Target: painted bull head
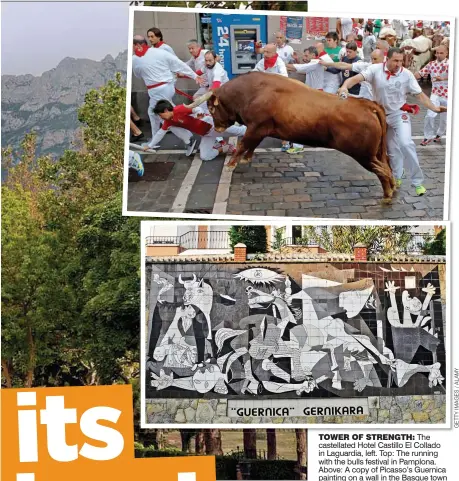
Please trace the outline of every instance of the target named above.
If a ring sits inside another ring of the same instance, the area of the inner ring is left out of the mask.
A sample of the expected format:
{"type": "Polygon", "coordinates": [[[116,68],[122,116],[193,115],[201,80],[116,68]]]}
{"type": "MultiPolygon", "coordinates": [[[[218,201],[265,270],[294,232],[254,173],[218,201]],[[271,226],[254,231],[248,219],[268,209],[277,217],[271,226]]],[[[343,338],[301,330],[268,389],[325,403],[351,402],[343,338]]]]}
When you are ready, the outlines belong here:
{"type": "Polygon", "coordinates": [[[211,340],[211,329],[210,312],[212,308],[213,298],[213,289],[209,284],[205,283],[203,279],[197,280],[196,274],[193,274],[193,279],[184,281],[181,275],[179,275],[179,283],[183,285],[185,289],[183,300],[185,305],[193,305],[199,308],[203,313],[207,321],[208,333],[207,338],[211,340]]]}
{"type": "Polygon", "coordinates": [[[220,99],[214,92],[207,102],[209,111],[213,118],[215,131],[220,132],[224,131],[235,123],[236,119],[228,109],[224,107],[220,99]]]}

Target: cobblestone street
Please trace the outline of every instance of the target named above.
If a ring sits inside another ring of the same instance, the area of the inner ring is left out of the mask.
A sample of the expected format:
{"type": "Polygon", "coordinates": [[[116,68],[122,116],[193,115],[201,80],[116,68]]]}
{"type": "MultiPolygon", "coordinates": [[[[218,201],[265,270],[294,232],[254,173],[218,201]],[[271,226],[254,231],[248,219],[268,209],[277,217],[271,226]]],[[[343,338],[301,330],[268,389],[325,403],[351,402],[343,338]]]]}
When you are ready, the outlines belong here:
{"type": "MultiPolygon", "coordinates": [[[[183,147],[173,134],[167,135],[160,150],[155,154],[143,155],[144,162],[173,162],[174,166],[166,181],[128,183],[127,211],[150,213],[156,212],[237,215],[313,217],[359,219],[442,220],[445,183],[446,142],[445,137],[440,145],[433,144],[423,147],[419,145],[423,137],[423,125],[426,109],[422,107],[419,115],[411,116],[413,138],[417,146],[418,157],[425,176],[426,195],[418,197],[406,178],[394,198],[392,205],[381,205],[382,189],[377,177],[363,168],[353,159],[335,150],[306,148],[304,153],[291,155],[280,152],[280,141],[271,138],[265,139],[256,151],[252,164],[240,165],[232,172],[224,167],[225,159],[221,156],[210,162],[201,162],[198,152],[191,158],[185,157],[183,147]]],[[[425,87],[425,94],[430,95],[429,89],[425,87]]]]}

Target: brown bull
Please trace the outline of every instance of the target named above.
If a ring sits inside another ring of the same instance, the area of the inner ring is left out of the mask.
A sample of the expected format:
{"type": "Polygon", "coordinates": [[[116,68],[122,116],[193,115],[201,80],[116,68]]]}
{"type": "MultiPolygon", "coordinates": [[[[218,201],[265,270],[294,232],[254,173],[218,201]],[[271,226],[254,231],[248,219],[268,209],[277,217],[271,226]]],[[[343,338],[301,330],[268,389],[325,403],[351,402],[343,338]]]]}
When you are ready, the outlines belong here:
{"type": "Polygon", "coordinates": [[[221,132],[237,122],[246,126],[247,130],[227,167],[235,167],[243,155],[246,162],[250,162],[256,148],[266,136],[314,147],[324,147],[337,150],[352,157],[363,167],[376,174],[382,185],[384,193],[384,202],[390,202],[395,185],[386,150],[386,123],[384,109],[378,104],[368,100],[352,98],[341,100],[338,96],[311,89],[299,81],[272,74],[252,72],[233,79],[216,90],[208,100],[208,108],[214,120],[215,130],[221,132]]]}

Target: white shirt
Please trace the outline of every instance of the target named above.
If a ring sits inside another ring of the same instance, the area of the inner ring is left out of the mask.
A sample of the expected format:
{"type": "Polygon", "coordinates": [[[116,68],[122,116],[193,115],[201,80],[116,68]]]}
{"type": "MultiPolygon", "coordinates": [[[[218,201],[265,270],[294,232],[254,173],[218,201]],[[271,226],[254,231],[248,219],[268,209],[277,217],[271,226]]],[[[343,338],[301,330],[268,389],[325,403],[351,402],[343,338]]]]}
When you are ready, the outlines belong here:
{"type": "Polygon", "coordinates": [[[395,75],[388,76],[388,72],[385,64],[376,64],[368,67],[362,74],[366,81],[370,83],[372,87],[374,100],[383,106],[387,114],[397,112],[406,102],[408,94],[417,95],[423,92],[412,72],[407,69],[402,67],[395,75]]]}
{"type": "MultiPolygon", "coordinates": [[[[157,47],[158,49],[162,49],[172,54],[172,55],[176,55],[172,47],[165,43],[164,42],[161,46],[157,47]]],[[[151,47],[154,48],[156,47],[151,47]]]]}
{"type": "MultiPolygon", "coordinates": [[[[325,70],[324,75],[324,90],[326,90],[337,91],[341,85],[341,76],[339,73],[335,74],[327,71],[328,70],[325,70]]],[[[327,54],[320,57],[322,60],[322,58],[327,62],[333,62],[332,58],[327,54]]]]}
{"type": "Polygon", "coordinates": [[[225,83],[229,81],[228,75],[226,71],[224,70],[222,65],[217,61],[212,69],[204,67],[204,74],[209,87],[211,87],[214,82],[219,82],[223,85],[225,83]]]}
{"type": "Polygon", "coordinates": [[[396,33],[398,38],[405,39],[408,34],[408,23],[404,20],[396,19],[391,20],[392,26],[396,33]]]}
{"type": "Polygon", "coordinates": [[[277,74],[287,77],[288,77],[288,74],[285,63],[283,61],[280,57],[278,57],[274,66],[265,70],[264,65],[264,59],[262,59],[258,62],[253,70],[254,71],[259,71],[268,73],[277,74]]]}
{"type": "Polygon", "coordinates": [[[281,47],[277,47],[277,53],[282,60],[283,60],[285,64],[287,64],[293,61],[293,56],[294,50],[290,45],[286,44],[285,45],[281,47]]]}
{"type": "Polygon", "coordinates": [[[351,33],[352,33],[353,22],[352,18],[341,18],[341,26],[342,34],[341,32],[342,39],[346,40],[347,36],[351,33]]]}
{"type": "Polygon", "coordinates": [[[192,57],[185,63],[196,72],[199,71],[203,71],[204,73],[205,65],[205,54],[209,51],[205,49],[201,49],[199,55],[196,57],[192,57]]]}
{"type": "MultiPolygon", "coordinates": [[[[359,97],[371,100],[373,100],[373,93],[371,84],[367,81],[363,81],[360,85],[360,90],[359,97]]],[[[361,73],[367,69],[367,68],[373,64],[370,62],[359,61],[352,64],[352,71],[357,73],[361,73]]]]}
{"type": "Polygon", "coordinates": [[[193,79],[197,79],[197,74],[187,65],[177,57],[171,54],[164,49],[156,48],[150,48],[143,57],[139,57],[133,53],[132,59],[132,66],[134,75],[139,78],[142,78],[147,86],[156,84],[162,82],[174,82],[175,80],[173,73],[180,73],[193,79]]]}
{"type": "MultiPolygon", "coordinates": [[[[293,64],[296,70],[301,73],[305,73],[306,77],[305,84],[314,89],[323,90],[324,86],[325,68],[320,64],[318,59],[314,59],[309,62],[311,63],[303,64],[293,64]]],[[[328,54],[324,54],[320,59],[326,62],[333,62],[331,58],[328,54]]],[[[340,75],[335,75],[338,77],[340,75]]]]}

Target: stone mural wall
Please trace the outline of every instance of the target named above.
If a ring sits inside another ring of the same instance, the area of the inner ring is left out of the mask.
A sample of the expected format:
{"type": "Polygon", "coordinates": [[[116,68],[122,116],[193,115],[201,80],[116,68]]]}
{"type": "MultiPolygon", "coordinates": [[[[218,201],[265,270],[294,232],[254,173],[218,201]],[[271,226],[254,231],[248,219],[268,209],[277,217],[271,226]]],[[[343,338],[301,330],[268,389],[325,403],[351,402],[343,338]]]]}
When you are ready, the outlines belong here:
{"type": "MultiPolygon", "coordinates": [[[[147,422],[152,423],[151,417],[166,416],[165,422],[201,422],[202,411],[208,412],[209,422],[229,422],[227,403],[233,400],[325,400],[359,398],[377,399],[377,405],[371,405],[365,422],[442,422],[445,394],[443,383],[446,369],[441,285],[439,271],[444,265],[425,263],[406,264],[364,263],[227,263],[172,263],[147,264],[146,275],[147,338],[146,379],[147,422]],[[422,410],[426,419],[415,419],[422,410]]],[[[319,416],[317,422],[326,422],[327,416],[319,416]]]]}

